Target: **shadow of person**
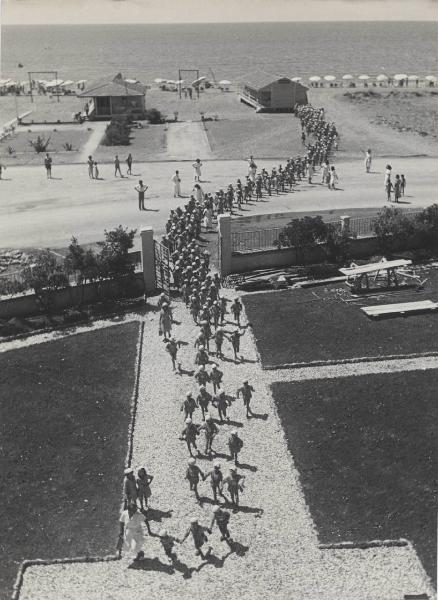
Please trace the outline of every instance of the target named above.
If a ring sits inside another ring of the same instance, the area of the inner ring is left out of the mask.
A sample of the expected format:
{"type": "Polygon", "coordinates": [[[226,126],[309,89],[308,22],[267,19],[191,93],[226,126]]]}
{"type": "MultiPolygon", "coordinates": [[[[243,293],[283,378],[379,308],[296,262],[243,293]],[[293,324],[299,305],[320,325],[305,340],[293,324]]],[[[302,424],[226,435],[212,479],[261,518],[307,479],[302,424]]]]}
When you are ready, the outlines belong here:
{"type": "Polygon", "coordinates": [[[207,557],[205,559],[195,570],[199,573],[201,569],[208,565],[212,565],[216,568],[223,568],[226,559],[233,553],[231,549],[228,553],[221,557],[221,558],[213,554],[211,554],[207,557]]]}
{"type": "Polygon", "coordinates": [[[266,421],[268,418],[268,414],[266,413],[262,414],[250,412],[249,418],[251,418],[258,419],[266,421]]]}
{"type": "Polygon", "coordinates": [[[245,546],[238,542],[231,539],[232,540],[227,540],[227,544],[228,544],[232,552],[239,556],[245,556],[246,552],[249,550],[249,546],[245,546]]]}
{"type": "Polygon", "coordinates": [[[194,371],[193,370],[189,370],[181,368],[180,368],[178,372],[179,374],[184,375],[192,376],[194,375],[194,371]]]}
{"type": "Polygon", "coordinates": [[[172,510],[164,511],[154,508],[150,507],[146,509],[146,515],[148,520],[151,521],[161,522],[165,518],[171,518],[173,513],[173,511],[172,510]]]}
{"type": "Polygon", "coordinates": [[[228,425],[234,427],[240,428],[243,427],[243,423],[236,421],[229,419],[231,420],[225,420],[221,422],[219,419],[212,419],[217,423],[218,423],[222,425],[228,425]]]}
{"type": "Polygon", "coordinates": [[[263,516],[264,511],[262,508],[245,506],[246,505],[239,505],[233,507],[235,512],[240,512],[248,514],[254,514],[259,517],[263,516]]]}
{"type": "Polygon", "coordinates": [[[256,466],[247,464],[245,463],[238,462],[237,467],[241,469],[248,470],[252,472],[256,472],[258,469],[256,466]]]}
{"type": "Polygon", "coordinates": [[[173,565],[169,565],[162,562],[156,557],[152,559],[150,558],[141,558],[143,559],[133,561],[128,567],[129,569],[147,571],[153,571],[165,573],[171,575],[175,574],[175,570],[173,565]]]}

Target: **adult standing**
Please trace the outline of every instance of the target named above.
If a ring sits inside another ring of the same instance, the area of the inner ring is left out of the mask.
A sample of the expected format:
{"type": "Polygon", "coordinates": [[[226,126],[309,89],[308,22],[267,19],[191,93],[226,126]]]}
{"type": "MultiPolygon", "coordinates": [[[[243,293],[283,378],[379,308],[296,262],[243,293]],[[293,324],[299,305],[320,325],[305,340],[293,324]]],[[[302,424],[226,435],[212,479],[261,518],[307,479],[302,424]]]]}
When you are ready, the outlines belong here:
{"type": "Polygon", "coordinates": [[[116,178],[118,173],[122,179],[123,177],[123,175],[121,171],[120,160],[118,157],[118,155],[116,155],[114,161],[115,176],[116,178]]]}
{"type": "Polygon", "coordinates": [[[192,166],[194,170],[194,181],[196,182],[200,182],[201,180],[201,170],[202,164],[199,158],[197,158],[195,162],[192,165],[192,166]]]}
{"type": "Polygon", "coordinates": [[[88,170],[88,174],[90,179],[94,179],[94,163],[93,159],[91,155],[89,155],[87,161],[88,170]]]}
{"type": "Polygon", "coordinates": [[[44,161],[44,165],[45,165],[47,179],[51,179],[52,177],[52,159],[48,153],[46,153],[44,161]]]}
{"type": "Polygon", "coordinates": [[[164,336],[164,341],[167,341],[171,336],[172,322],[173,318],[172,311],[168,303],[164,302],[161,308],[159,320],[159,333],[161,332],[164,336]]]}
{"type": "Polygon", "coordinates": [[[146,190],[147,192],[148,186],[144,185],[142,180],[139,180],[139,182],[135,189],[138,193],[138,204],[139,210],[146,210],[144,203],[145,195],[146,190]]]}
{"type": "Polygon", "coordinates": [[[139,560],[144,556],[143,547],[144,549],[145,540],[144,525],[149,526],[144,516],[137,509],[136,504],[130,504],[127,509],[122,512],[120,519],[120,528],[119,541],[117,545],[120,555],[123,547],[125,552],[130,554],[133,553],[135,560],[139,560]]]}
{"type": "Polygon", "coordinates": [[[367,149],[366,151],[365,158],[365,168],[367,173],[371,173],[370,172],[372,161],[372,154],[371,149],[367,149]]]}
{"type": "Polygon", "coordinates": [[[171,178],[174,185],[174,198],[179,197],[181,197],[181,181],[178,170],[176,170],[174,175],[171,178]]]}
{"type": "Polygon", "coordinates": [[[329,189],[332,190],[336,190],[336,183],[338,183],[339,179],[336,171],[335,166],[331,166],[330,170],[330,174],[329,189]]]}
{"type": "Polygon", "coordinates": [[[131,153],[129,153],[127,159],[126,158],[127,170],[127,174],[130,175],[132,174],[132,165],[133,159],[131,153]]]}

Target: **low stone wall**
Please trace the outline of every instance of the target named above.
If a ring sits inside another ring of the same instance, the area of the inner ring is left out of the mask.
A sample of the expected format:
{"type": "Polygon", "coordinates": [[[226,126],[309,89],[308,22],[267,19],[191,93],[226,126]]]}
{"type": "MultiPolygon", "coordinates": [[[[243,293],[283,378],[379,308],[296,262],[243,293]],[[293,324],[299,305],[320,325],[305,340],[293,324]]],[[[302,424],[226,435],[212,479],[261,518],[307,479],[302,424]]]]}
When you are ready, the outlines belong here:
{"type": "MultiPolygon", "coordinates": [[[[54,308],[60,310],[71,307],[81,305],[90,304],[104,298],[102,297],[113,299],[125,297],[136,297],[142,295],[145,290],[145,285],[143,272],[133,274],[132,279],[127,288],[130,293],[126,294],[122,279],[117,279],[74,286],[54,292],[54,308]]],[[[41,314],[41,311],[36,300],[35,294],[27,294],[0,300],[0,319],[9,319],[15,317],[23,317],[41,314]]]]}

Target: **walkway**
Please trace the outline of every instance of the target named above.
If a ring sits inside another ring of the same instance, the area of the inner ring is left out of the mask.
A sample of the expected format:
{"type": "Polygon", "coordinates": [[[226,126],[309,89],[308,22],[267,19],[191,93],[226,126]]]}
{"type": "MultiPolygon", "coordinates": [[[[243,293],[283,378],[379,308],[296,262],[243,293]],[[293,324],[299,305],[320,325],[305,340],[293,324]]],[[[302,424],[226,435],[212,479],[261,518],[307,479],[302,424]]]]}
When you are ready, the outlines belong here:
{"type": "Polygon", "coordinates": [[[86,163],[89,155],[93,155],[97,148],[105,132],[108,123],[104,121],[94,121],[90,126],[90,122],[87,121],[84,126],[88,128],[90,127],[92,128],[92,132],[84,146],[80,154],[76,160],[81,163],[86,163]]]}
{"type": "MultiPolygon", "coordinates": [[[[219,363],[224,373],[225,391],[233,395],[246,378],[257,388],[252,408],[259,417],[246,420],[241,400],[235,401],[230,410],[232,423],[222,425],[214,444],[224,471],[227,471],[226,440],[231,430],[237,427],[244,442],[240,470],[246,477],[241,510],[231,516],[230,527],[233,538],[242,545],[240,553],[230,553],[215,529],[210,539],[214,555],[208,563],[195,556],[191,540],[177,547],[179,562],[171,569],[156,537],[147,538],[145,569],[129,569],[127,560],[106,563],[35,566],[26,571],[20,600],[80,600],[125,599],[134,595],[154,599],[200,600],[211,597],[223,600],[261,600],[274,598],[282,600],[399,600],[407,593],[427,593],[433,598],[433,590],[412,547],[383,547],[366,550],[353,549],[323,550],[319,548],[317,534],[301,488],[299,475],[290,456],[269,387],[277,373],[262,371],[253,337],[249,332],[242,339],[242,352],[246,362],[236,365],[230,358],[231,348],[226,344],[226,359],[219,363]]],[[[179,406],[187,390],[195,391],[192,377],[174,375],[158,334],[158,313],[146,315],[144,345],[140,377],[140,392],[134,440],[133,466],[146,465],[154,477],[151,505],[157,512],[150,524],[154,533],[164,527],[180,538],[194,515],[204,524],[209,524],[212,507],[207,497],[202,507],[196,504],[184,476],[188,454],[185,444],[177,439],[184,424],[179,406]]],[[[195,328],[184,305],[176,302],[174,316],[180,324],[175,329],[176,338],[189,344],[180,348],[183,369],[193,369],[195,328]]],[[[436,366],[437,359],[421,359],[416,365],[436,366]]],[[[199,458],[198,463],[205,472],[212,466],[210,461],[199,458]]],[[[201,495],[212,496],[207,482],[200,486],[201,495]]],[[[326,370],[322,368],[319,376],[326,376],[326,370]]],[[[386,364],[387,371],[396,365],[386,364]]]]}
{"type": "Polygon", "coordinates": [[[167,150],[164,156],[168,160],[195,160],[198,156],[201,160],[210,159],[214,157],[211,150],[207,135],[200,121],[188,121],[186,122],[169,123],[167,135],[167,150]]]}

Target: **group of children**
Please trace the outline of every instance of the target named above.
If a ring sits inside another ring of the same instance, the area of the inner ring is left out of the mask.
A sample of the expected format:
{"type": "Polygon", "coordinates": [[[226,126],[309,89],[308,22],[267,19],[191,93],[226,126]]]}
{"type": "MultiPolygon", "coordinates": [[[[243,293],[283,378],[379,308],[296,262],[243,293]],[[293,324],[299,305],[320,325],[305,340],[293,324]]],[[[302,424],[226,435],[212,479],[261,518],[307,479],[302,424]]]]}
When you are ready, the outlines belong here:
{"type": "Polygon", "coordinates": [[[392,202],[392,194],[394,194],[394,202],[398,203],[401,197],[405,195],[406,183],[406,179],[404,174],[396,174],[394,182],[393,183],[391,179],[392,171],[392,167],[388,163],[385,170],[385,188],[388,202],[392,202]]]}

